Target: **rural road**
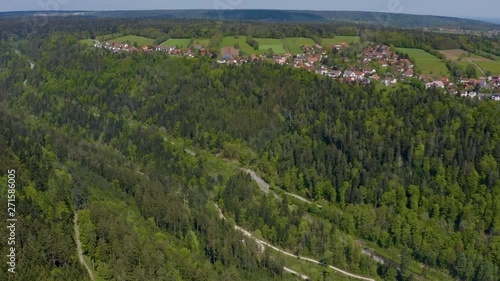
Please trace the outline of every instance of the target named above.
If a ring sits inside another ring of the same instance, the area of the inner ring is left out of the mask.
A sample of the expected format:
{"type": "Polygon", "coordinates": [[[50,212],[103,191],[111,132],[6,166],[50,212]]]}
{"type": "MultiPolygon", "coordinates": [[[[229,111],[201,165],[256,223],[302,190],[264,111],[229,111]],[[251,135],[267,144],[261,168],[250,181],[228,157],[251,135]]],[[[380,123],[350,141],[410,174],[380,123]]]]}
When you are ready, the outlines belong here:
{"type": "MultiPolygon", "coordinates": [[[[264,241],[259,239],[246,230],[236,225],[235,224],[235,229],[241,232],[246,236],[252,239],[261,245],[267,246],[267,247],[286,255],[296,258],[314,263],[320,265],[324,265],[320,261],[305,257],[296,255],[285,251],[278,248],[264,241]]],[[[361,276],[351,273],[330,265],[328,267],[338,272],[347,276],[361,280],[371,281],[375,281],[375,279],[365,277],[361,276]]],[[[225,219],[223,214],[219,207],[214,203],[218,210],[219,214],[219,218],[225,219]]]]}
{"type": "Polygon", "coordinates": [[[78,222],[78,214],[76,211],[74,214],[74,221],[73,219],[77,246],[77,250],[80,263],[85,267],[88,273],[91,280],[95,280],[92,272],[86,263],[83,257],[83,252],[81,244],[79,229],[78,222]]]}

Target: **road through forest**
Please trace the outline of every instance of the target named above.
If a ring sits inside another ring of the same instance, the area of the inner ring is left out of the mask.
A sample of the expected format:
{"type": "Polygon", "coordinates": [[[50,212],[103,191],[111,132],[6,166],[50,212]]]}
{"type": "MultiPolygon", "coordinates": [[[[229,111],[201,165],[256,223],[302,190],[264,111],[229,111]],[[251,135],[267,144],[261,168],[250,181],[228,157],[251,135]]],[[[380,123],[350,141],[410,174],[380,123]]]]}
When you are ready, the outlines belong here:
{"type": "MultiPolygon", "coordinates": [[[[262,245],[272,249],[288,256],[311,262],[320,265],[325,265],[317,260],[311,258],[300,256],[287,252],[276,247],[264,241],[259,239],[252,234],[248,231],[244,229],[239,226],[235,225],[235,229],[241,232],[246,236],[254,240],[260,245],[262,245]]],[[[338,272],[347,276],[361,280],[371,281],[375,281],[375,279],[365,277],[361,276],[351,273],[330,265],[326,266],[338,272]]],[[[215,204],[217,208],[219,214],[219,218],[225,220],[225,217],[222,212],[220,208],[215,204]]]]}

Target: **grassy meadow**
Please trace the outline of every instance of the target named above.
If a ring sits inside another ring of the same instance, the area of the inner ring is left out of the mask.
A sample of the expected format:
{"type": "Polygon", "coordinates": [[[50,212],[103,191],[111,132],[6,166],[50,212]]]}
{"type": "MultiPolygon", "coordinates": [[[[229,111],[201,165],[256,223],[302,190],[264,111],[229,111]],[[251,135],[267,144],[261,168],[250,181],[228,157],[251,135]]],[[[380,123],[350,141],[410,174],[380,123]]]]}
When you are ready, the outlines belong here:
{"type": "Polygon", "coordinates": [[[445,63],[438,58],[427,52],[421,49],[405,48],[397,48],[398,52],[407,53],[414,64],[415,64],[419,71],[425,74],[444,75],[449,76],[450,74],[448,69],[445,63]]]}
{"type": "Polygon", "coordinates": [[[154,45],[154,39],[149,38],[141,36],[131,35],[127,35],[129,36],[124,36],[112,39],[113,40],[107,40],[111,42],[124,43],[132,44],[136,43],[140,46],[147,45],[149,46],[154,45]]]}

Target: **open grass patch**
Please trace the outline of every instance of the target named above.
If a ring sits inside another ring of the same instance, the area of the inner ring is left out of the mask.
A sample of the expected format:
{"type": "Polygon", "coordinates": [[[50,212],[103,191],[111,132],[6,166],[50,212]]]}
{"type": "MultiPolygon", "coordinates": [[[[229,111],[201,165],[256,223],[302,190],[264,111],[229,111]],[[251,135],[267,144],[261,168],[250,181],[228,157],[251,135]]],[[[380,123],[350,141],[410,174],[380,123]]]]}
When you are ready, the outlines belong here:
{"type": "Polygon", "coordinates": [[[328,47],[332,45],[335,45],[344,42],[348,44],[359,43],[361,40],[362,39],[358,36],[335,36],[332,38],[323,38],[322,40],[322,44],[324,47],[328,47]]]}
{"type": "Polygon", "coordinates": [[[80,40],[79,42],[86,45],[91,46],[95,45],[94,44],[94,40],[90,39],[83,39],[85,40],[80,40]]]}
{"type": "Polygon", "coordinates": [[[458,49],[454,49],[450,50],[444,50],[438,51],[441,53],[445,55],[447,59],[454,61],[460,60],[475,61],[473,62],[484,61],[490,61],[490,59],[483,57],[479,55],[473,54],[464,50],[458,49]]]}
{"type": "Polygon", "coordinates": [[[205,48],[208,47],[210,39],[206,38],[202,38],[204,39],[194,39],[193,41],[193,45],[196,44],[203,45],[205,48]]]}
{"type": "Polygon", "coordinates": [[[270,49],[272,49],[274,53],[281,54],[287,53],[283,45],[283,43],[281,39],[267,38],[254,38],[259,44],[259,50],[263,52],[267,52],[270,49]]]}
{"type": "Polygon", "coordinates": [[[500,75],[500,61],[493,61],[489,60],[491,61],[480,61],[474,62],[482,68],[484,72],[491,72],[492,75],[500,75]]]}
{"type": "Polygon", "coordinates": [[[445,63],[438,58],[431,54],[421,49],[405,48],[397,48],[398,51],[404,53],[408,54],[410,56],[410,60],[414,63],[420,72],[424,74],[429,74],[449,76],[450,74],[448,69],[445,63]]]}
{"type": "Polygon", "coordinates": [[[299,37],[290,37],[283,40],[283,45],[285,49],[294,54],[304,53],[300,46],[306,46],[304,45],[310,46],[314,45],[314,41],[313,40],[309,38],[299,37]]]}
{"type": "Polygon", "coordinates": [[[246,43],[246,36],[240,36],[236,37],[231,36],[227,37],[223,37],[222,41],[220,45],[221,48],[226,47],[233,47],[237,46],[240,52],[240,56],[241,54],[250,55],[256,53],[257,53],[255,49],[253,47],[246,43]]]}
{"type": "Polygon", "coordinates": [[[137,43],[138,47],[139,46],[147,45],[150,46],[154,44],[154,39],[149,38],[141,36],[131,35],[127,35],[129,36],[124,36],[113,39],[107,41],[114,42],[125,44],[133,44],[137,43]]]}
{"type": "Polygon", "coordinates": [[[109,34],[96,36],[96,39],[100,41],[108,41],[113,39],[116,38],[120,37],[122,35],[119,33],[115,33],[113,34],[109,34]]]}
{"type": "Polygon", "coordinates": [[[191,40],[189,39],[168,39],[168,40],[162,43],[161,46],[173,46],[184,49],[189,47],[190,45],[191,40]]]}

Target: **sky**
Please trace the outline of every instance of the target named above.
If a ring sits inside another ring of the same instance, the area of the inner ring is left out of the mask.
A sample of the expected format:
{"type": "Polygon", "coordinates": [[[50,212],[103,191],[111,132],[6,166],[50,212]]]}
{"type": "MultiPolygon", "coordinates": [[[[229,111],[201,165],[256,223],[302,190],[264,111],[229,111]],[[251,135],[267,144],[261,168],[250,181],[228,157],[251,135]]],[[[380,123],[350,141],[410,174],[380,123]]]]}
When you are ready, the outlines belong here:
{"type": "Polygon", "coordinates": [[[476,0],[468,4],[459,2],[467,2],[463,0],[456,1],[448,0],[349,0],[345,1],[325,0],[281,0],[277,1],[263,0],[149,0],[20,0],[18,1],[0,1],[0,11],[45,10],[49,11],[60,10],[143,10],[166,9],[277,9],[300,10],[334,10],[368,11],[448,16],[470,18],[500,18],[500,0],[476,0]]]}

